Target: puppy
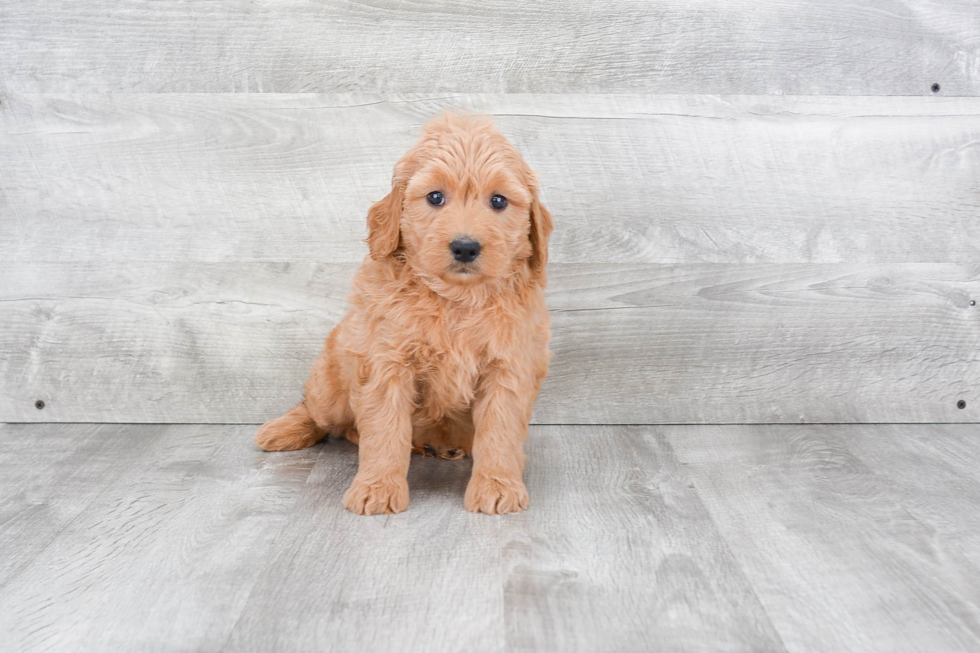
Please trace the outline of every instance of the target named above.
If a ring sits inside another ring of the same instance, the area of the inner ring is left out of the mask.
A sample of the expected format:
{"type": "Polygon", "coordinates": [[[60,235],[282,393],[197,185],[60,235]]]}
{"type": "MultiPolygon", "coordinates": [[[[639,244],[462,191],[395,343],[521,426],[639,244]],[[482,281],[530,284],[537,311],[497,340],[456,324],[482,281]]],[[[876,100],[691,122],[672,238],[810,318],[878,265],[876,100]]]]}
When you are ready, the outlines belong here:
{"type": "Polygon", "coordinates": [[[281,417],[265,423],[256,434],[257,445],[272,452],[311,447],[331,431],[359,444],[359,469],[343,500],[346,508],[358,514],[399,513],[409,505],[407,475],[412,451],[451,458],[472,454],[474,468],[463,500],[466,510],[491,514],[518,512],[528,507],[529,496],[522,478],[529,418],[549,363],[549,317],[543,297],[552,217],[539,200],[537,177],[506,138],[485,119],[446,114],[425,125],[421,139],[395,164],[390,194],[370,207],[367,220],[369,253],[353,278],[349,312],[330,334],[305,386],[304,400],[281,417]]]}

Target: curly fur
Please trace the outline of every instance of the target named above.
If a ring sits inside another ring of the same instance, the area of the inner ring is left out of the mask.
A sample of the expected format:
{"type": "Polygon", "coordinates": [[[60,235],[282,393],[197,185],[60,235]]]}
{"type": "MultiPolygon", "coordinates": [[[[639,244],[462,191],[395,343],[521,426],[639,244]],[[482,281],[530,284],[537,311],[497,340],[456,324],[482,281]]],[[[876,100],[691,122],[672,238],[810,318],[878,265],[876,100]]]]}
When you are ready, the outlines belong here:
{"type": "Polygon", "coordinates": [[[485,119],[446,114],[425,125],[421,139],[395,164],[391,192],[369,209],[369,254],[353,278],[349,312],[330,334],[305,386],[304,402],[260,428],[255,441],[265,450],[293,450],[311,446],[333,431],[359,444],[359,469],[344,499],[345,506],[357,514],[398,513],[409,505],[407,474],[412,451],[451,458],[472,454],[473,470],[463,503],[468,510],[489,513],[518,512],[529,505],[523,478],[528,421],[549,361],[549,318],[543,294],[552,217],[539,200],[537,179],[515,148],[485,119]],[[482,247],[479,258],[465,266],[454,260],[448,244],[463,236],[479,241],[482,247]],[[442,191],[446,200],[442,207],[432,207],[425,198],[432,191],[442,191]],[[495,211],[488,202],[495,193],[507,197],[508,207],[495,211]]]}

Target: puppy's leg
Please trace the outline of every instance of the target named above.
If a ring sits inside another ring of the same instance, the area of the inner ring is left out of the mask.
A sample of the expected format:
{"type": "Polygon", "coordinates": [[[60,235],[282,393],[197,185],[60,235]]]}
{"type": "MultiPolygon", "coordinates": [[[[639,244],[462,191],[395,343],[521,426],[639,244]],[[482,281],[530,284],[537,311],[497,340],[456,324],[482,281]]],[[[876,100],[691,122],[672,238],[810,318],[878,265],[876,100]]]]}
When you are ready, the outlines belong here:
{"type": "Polygon", "coordinates": [[[305,385],[305,399],[283,416],[265,423],[256,434],[256,445],[268,451],[288,451],[311,447],[321,440],[332,430],[343,430],[353,424],[353,414],[351,410],[345,381],[342,377],[338,351],[336,344],[338,331],[336,328],[328,338],[324,348],[314,365],[310,377],[305,385]]]}
{"type": "Polygon", "coordinates": [[[518,512],[528,507],[529,496],[522,478],[525,462],[524,448],[531,409],[535,396],[535,385],[530,375],[519,369],[497,366],[490,370],[481,382],[473,412],[475,431],[472,450],[473,470],[465,495],[464,506],[468,511],[492,514],[518,512]]]}
{"type": "Polygon", "coordinates": [[[257,432],[255,440],[257,445],[267,451],[291,451],[311,447],[324,437],[327,432],[319,428],[311,415],[305,402],[296,405],[283,416],[267,422],[257,432]]]}
{"type": "Polygon", "coordinates": [[[414,380],[409,367],[396,363],[389,363],[374,370],[365,386],[356,394],[353,405],[356,418],[359,442],[359,469],[344,498],[345,507],[355,513],[365,515],[402,512],[410,504],[407,477],[412,449],[412,415],[414,408],[414,380]]]}

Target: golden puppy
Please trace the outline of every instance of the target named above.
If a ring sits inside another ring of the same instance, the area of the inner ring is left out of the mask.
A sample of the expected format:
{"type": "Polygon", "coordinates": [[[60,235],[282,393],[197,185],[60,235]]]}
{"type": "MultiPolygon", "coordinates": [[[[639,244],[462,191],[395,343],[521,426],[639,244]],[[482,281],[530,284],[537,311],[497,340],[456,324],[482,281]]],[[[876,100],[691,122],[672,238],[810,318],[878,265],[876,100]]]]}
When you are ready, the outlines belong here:
{"type": "Polygon", "coordinates": [[[529,417],[548,365],[549,319],[543,294],[552,217],[539,200],[537,179],[515,148],[486,120],[449,114],[426,124],[421,140],[395,164],[391,192],[368,210],[369,254],[353,279],[349,312],[331,332],[306,384],[304,401],[284,415],[261,426],[255,442],[265,450],[293,450],[312,446],[332,431],[359,444],[359,469],[343,500],[346,507],[357,514],[398,513],[410,503],[407,476],[412,450],[452,458],[471,453],[474,465],[464,500],[465,509],[490,513],[518,512],[528,506],[528,494],[522,479],[529,417]]]}

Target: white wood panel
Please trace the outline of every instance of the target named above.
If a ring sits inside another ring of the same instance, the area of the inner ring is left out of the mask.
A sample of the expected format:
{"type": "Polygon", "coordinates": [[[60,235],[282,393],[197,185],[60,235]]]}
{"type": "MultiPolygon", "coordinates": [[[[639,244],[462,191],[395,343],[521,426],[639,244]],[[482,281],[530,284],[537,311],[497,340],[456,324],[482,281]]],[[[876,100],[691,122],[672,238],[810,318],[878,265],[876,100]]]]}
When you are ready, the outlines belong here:
{"type": "MultiPolygon", "coordinates": [[[[539,423],[942,422],[977,421],[980,400],[980,308],[969,303],[980,298],[980,267],[975,264],[827,265],[551,266],[549,301],[552,309],[555,358],[534,418],[539,423]]],[[[0,387],[0,419],[14,421],[260,422],[281,413],[300,397],[302,385],[326,335],[343,313],[351,264],[204,263],[48,264],[0,263],[0,387]],[[47,402],[43,411],[33,407],[37,398],[47,402]]]]}
{"type": "Polygon", "coordinates": [[[6,261],[358,261],[363,256],[366,209],[387,192],[392,164],[415,139],[420,124],[445,107],[463,107],[492,114],[540,173],[544,199],[557,218],[551,260],[572,263],[706,262],[733,263],[980,261],[980,98],[829,98],[518,95],[382,98],[358,95],[88,95],[76,96],[12,95],[1,104],[0,245],[6,261]]]}
{"type": "Polygon", "coordinates": [[[6,0],[0,8],[0,82],[15,91],[176,92],[293,92],[367,90],[381,92],[598,92],[913,95],[928,94],[935,81],[949,94],[980,94],[980,14],[975,0],[875,0],[731,2],[727,1],[561,0],[530,4],[521,0],[407,3],[390,0],[261,2],[244,4],[233,0],[97,2],[6,0]]]}

